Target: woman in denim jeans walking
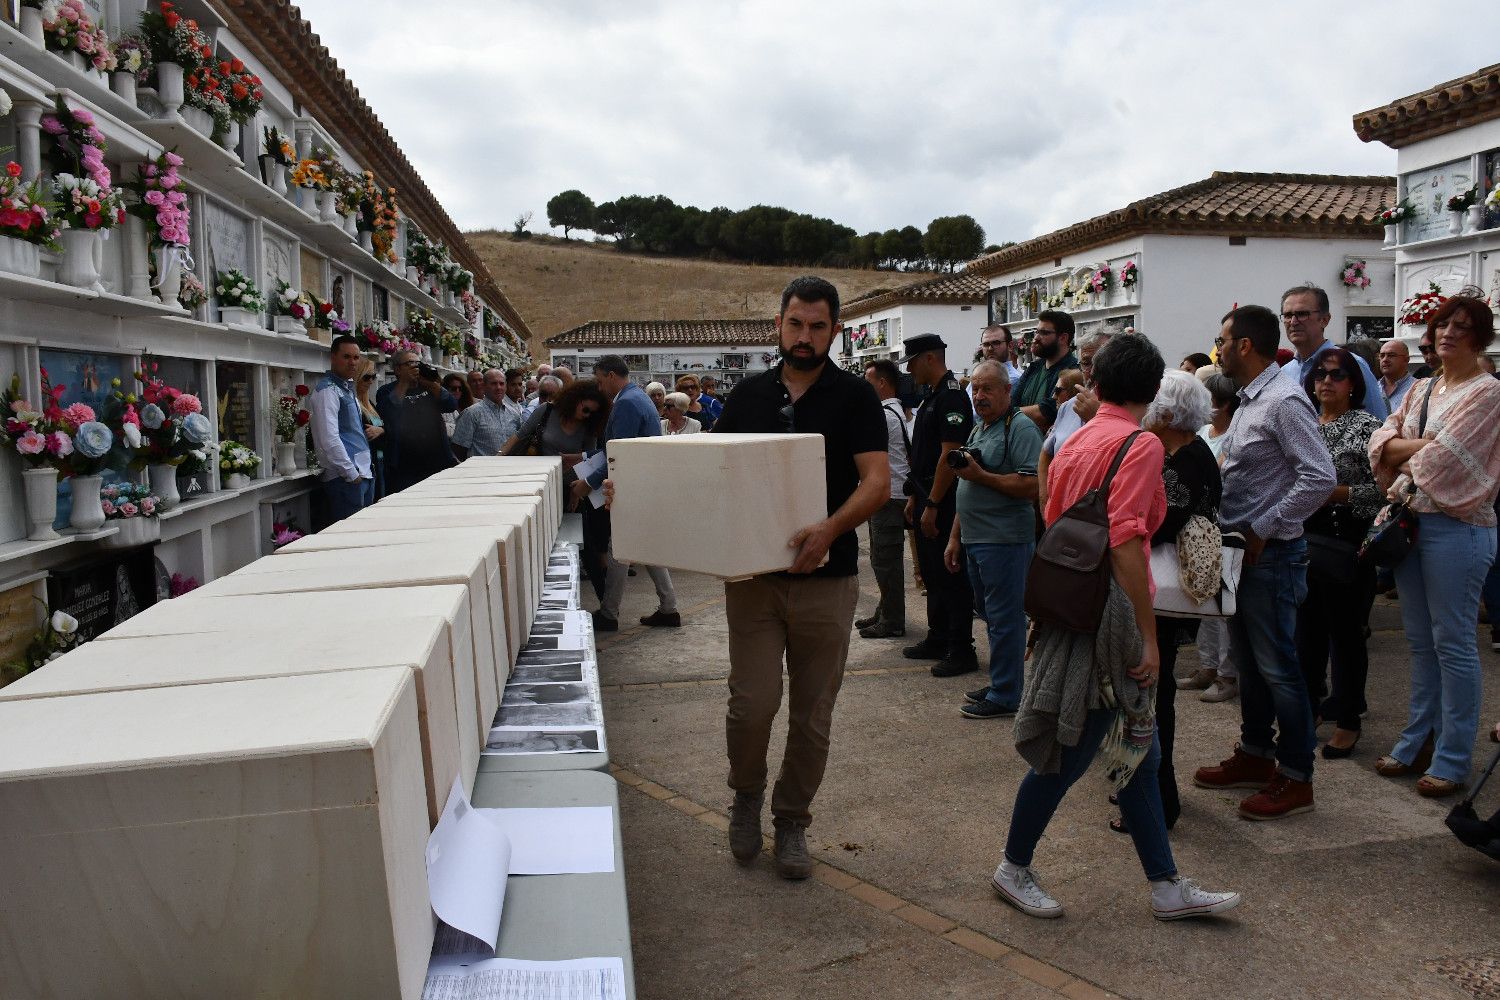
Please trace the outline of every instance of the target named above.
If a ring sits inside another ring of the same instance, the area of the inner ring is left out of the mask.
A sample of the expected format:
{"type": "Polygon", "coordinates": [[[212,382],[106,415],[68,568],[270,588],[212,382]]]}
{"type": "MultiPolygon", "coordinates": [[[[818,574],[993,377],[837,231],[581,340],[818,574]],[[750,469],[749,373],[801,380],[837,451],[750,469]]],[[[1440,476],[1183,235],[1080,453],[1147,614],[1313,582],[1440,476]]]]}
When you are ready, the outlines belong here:
{"type": "Polygon", "coordinates": [[[1392,751],[1377,763],[1377,770],[1386,777],[1422,773],[1416,789],[1427,798],[1454,794],[1468,780],[1483,685],[1474,631],[1481,590],[1496,551],[1495,501],[1500,473],[1500,385],[1480,367],[1480,356],[1495,337],[1492,310],[1479,297],[1462,293],[1448,300],[1430,319],[1428,329],[1442,367],[1440,375],[1414,384],[1399,408],[1372,437],[1369,452],[1377,481],[1393,499],[1409,496],[1419,524],[1412,550],[1395,571],[1404,625],[1412,656],[1409,720],[1392,751]]]}

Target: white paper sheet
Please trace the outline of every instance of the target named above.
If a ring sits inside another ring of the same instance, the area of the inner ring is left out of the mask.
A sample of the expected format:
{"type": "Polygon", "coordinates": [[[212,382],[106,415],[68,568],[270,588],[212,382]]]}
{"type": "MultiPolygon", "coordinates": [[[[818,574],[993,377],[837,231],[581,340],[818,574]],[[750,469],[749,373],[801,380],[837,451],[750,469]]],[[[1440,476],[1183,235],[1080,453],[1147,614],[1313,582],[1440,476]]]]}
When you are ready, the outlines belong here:
{"type": "Polygon", "coordinates": [[[588,480],[595,472],[605,470],[607,461],[605,454],[602,450],[594,455],[579,462],[572,468],[577,480],[588,480]]]}
{"type": "Polygon", "coordinates": [[[615,868],[612,807],[510,808],[479,808],[511,841],[510,872],[514,875],[541,875],[613,872],[615,868]]]}
{"type": "Polygon", "coordinates": [[[426,858],[431,907],[442,922],[486,944],[492,955],[498,938],[506,884],[512,853],[512,845],[500,826],[483,809],[476,809],[469,803],[460,780],[456,779],[439,821],[430,835],[426,850],[426,858]]]}
{"type": "Polygon", "coordinates": [[[482,754],[502,756],[515,755],[603,752],[605,747],[603,730],[597,727],[562,727],[548,728],[526,727],[493,727],[490,732],[482,754]]]}
{"type": "Polygon", "coordinates": [[[423,1000],[626,1000],[623,959],[618,956],[546,962],[491,958],[478,961],[466,961],[445,957],[432,960],[422,995],[423,1000]]]}

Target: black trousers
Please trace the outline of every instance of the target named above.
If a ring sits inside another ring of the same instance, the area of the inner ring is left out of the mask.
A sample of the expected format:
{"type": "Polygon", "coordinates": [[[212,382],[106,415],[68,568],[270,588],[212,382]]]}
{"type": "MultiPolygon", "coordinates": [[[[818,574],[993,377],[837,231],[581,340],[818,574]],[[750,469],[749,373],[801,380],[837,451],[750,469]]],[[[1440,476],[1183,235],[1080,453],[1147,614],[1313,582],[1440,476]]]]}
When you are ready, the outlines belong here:
{"type": "Polygon", "coordinates": [[[1365,695],[1368,670],[1368,651],[1364,630],[1373,600],[1375,582],[1374,571],[1360,566],[1351,580],[1337,580],[1309,571],[1307,579],[1307,597],[1298,609],[1295,638],[1299,660],[1314,715],[1335,718],[1337,727],[1350,731],[1360,731],[1360,715],[1367,707],[1365,695]],[[1331,662],[1332,690],[1330,698],[1328,677],[1331,662]]]}
{"type": "Polygon", "coordinates": [[[945,655],[956,653],[972,655],[973,647],[972,622],[974,615],[974,600],[965,558],[961,550],[958,573],[949,573],[943,557],[955,518],[956,503],[951,499],[937,508],[937,538],[927,539],[922,532],[920,525],[921,505],[917,511],[918,521],[914,527],[919,568],[927,591],[926,603],[929,641],[942,644],[945,655]]]}
{"type": "Polygon", "coordinates": [[[583,541],[580,554],[583,574],[592,586],[598,601],[603,602],[606,573],[604,557],[608,552],[611,539],[611,529],[610,512],[603,508],[596,508],[585,498],[578,507],[582,515],[583,541]]]}

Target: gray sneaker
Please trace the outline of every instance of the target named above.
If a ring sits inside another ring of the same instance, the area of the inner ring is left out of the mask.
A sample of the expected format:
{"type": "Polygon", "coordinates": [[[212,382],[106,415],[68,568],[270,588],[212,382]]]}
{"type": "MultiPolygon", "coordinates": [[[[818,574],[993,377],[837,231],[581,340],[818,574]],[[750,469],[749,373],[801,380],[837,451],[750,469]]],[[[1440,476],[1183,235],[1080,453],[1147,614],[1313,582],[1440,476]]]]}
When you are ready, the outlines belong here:
{"type": "Polygon", "coordinates": [[[803,828],[788,824],[776,826],[774,852],[779,873],[783,878],[795,880],[805,879],[810,876],[812,862],[806,844],[803,828]]]}
{"type": "Polygon", "coordinates": [[[730,812],[729,840],[731,852],[737,861],[747,865],[753,862],[762,849],[761,816],[763,796],[746,793],[736,793],[730,812]]]}

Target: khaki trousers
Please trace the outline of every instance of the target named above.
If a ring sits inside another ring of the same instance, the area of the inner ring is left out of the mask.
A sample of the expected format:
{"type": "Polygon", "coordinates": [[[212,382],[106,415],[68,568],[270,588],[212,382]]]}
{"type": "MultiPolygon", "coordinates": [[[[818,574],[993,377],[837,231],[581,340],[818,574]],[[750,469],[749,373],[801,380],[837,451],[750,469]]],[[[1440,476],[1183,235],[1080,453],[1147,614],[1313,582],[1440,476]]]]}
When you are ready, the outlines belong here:
{"type": "Polygon", "coordinates": [[[772,798],[773,818],[805,828],[811,823],[810,805],[823,779],[830,742],[832,714],[844,672],[858,592],[857,578],[765,575],[725,584],[730,660],[729,697],[726,724],[730,788],[737,792],[762,795],[767,782],[767,755],[772,723],[781,706],[783,658],[789,683],[787,744],[772,798]]]}

